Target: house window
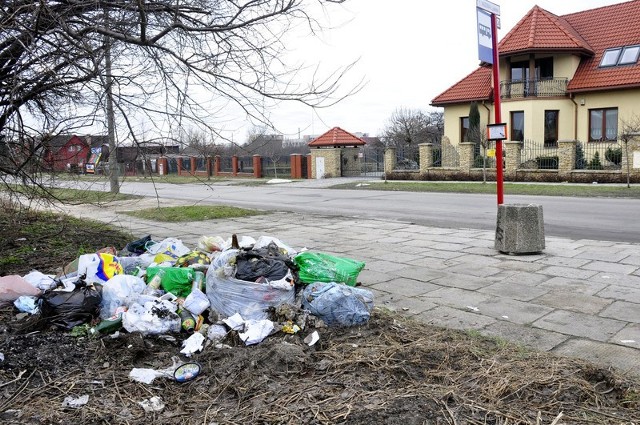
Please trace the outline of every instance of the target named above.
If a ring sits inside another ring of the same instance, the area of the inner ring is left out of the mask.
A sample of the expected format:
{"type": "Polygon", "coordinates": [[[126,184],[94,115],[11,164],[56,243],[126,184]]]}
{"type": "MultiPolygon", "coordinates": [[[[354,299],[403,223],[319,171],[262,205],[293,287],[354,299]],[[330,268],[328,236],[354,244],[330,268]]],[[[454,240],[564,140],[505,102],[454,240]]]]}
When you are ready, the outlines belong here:
{"type": "Polygon", "coordinates": [[[617,64],[620,65],[635,64],[638,60],[640,52],[640,46],[636,45],[637,46],[628,46],[624,48],[620,58],[617,64]]]}
{"type": "Polygon", "coordinates": [[[553,57],[543,58],[535,60],[535,70],[537,79],[553,79],[553,57]]]}
{"type": "Polygon", "coordinates": [[[600,67],[607,67],[623,65],[628,65],[637,63],[640,52],[640,45],[634,45],[632,46],[618,47],[605,50],[600,63],[600,67]]]}
{"type": "Polygon", "coordinates": [[[519,62],[513,62],[511,65],[511,81],[521,81],[529,79],[529,61],[521,61],[519,62]]]}
{"type": "Polygon", "coordinates": [[[613,141],[617,140],[618,114],[618,108],[608,108],[606,109],[591,109],[589,112],[589,141],[613,141]]]}
{"type": "Polygon", "coordinates": [[[468,137],[469,123],[469,117],[461,117],[460,120],[460,141],[463,142],[468,142],[467,137],[468,137]]]}
{"type": "Polygon", "coordinates": [[[558,124],[559,110],[546,110],[544,118],[544,147],[556,147],[558,139],[558,124]]]}
{"type": "Polygon", "coordinates": [[[77,145],[72,145],[68,147],[68,152],[71,153],[80,152],[81,150],[81,146],[77,145]]]}
{"type": "Polygon", "coordinates": [[[511,141],[524,141],[524,111],[512,111],[511,114],[511,132],[510,137],[511,141]]]}

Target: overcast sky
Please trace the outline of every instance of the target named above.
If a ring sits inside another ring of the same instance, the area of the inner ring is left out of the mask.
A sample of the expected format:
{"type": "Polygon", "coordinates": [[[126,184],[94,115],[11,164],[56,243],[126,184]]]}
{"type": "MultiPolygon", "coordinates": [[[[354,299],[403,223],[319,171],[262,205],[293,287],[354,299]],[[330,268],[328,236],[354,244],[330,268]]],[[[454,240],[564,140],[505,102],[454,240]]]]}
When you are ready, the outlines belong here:
{"type": "MultiPolygon", "coordinates": [[[[362,78],[368,83],[359,93],[330,108],[315,111],[299,105],[282,104],[269,110],[277,131],[294,139],[297,135],[320,134],[337,125],[348,131],[378,135],[395,109],[402,107],[433,111],[429,105],[432,99],[475,69],[478,65],[476,23],[476,0],[447,0],[443,1],[409,0],[348,0],[345,4],[331,7],[329,16],[321,16],[322,21],[335,28],[326,31],[317,39],[301,36],[290,54],[301,57],[307,64],[321,63],[323,69],[331,69],[359,60],[350,77],[343,82],[345,88],[362,78]]],[[[501,7],[501,28],[498,32],[499,40],[535,5],[559,15],[623,2],[618,0],[503,0],[494,2],[501,7]]],[[[227,127],[237,141],[245,139],[250,125],[243,121],[244,116],[234,124],[227,127]]]]}

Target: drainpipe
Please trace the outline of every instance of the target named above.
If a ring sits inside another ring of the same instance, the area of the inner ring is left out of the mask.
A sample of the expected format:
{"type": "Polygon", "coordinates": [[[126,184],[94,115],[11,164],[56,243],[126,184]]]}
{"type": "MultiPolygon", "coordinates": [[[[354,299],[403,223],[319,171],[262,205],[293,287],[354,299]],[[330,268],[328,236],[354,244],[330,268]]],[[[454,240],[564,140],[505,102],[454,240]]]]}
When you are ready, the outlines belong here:
{"type": "Polygon", "coordinates": [[[574,98],[575,96],[572,92],[569,97],[570,99],[574,105],[574,140],[578,141],[577,140],[577,133],[578,113],[578,105],[574,98]]]}
{"type": "Polygon", "coordinates": [[[482,105],[487,111],[487,124],[491,123],[490,122],[491,115],[491,111],[489,107],[486,104],[484,100],[482,101],[482,105]]]}

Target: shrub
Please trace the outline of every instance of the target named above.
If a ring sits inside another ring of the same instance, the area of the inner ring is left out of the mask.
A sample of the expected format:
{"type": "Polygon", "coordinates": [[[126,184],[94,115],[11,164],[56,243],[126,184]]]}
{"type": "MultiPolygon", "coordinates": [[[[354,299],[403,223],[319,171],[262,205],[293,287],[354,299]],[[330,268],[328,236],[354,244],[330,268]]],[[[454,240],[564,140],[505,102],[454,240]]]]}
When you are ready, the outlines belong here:
{"type": "Polygon", "coordinates": [[[541,157],[536,157],[537,168],[540,169],[558,169],[559,160],[559,156],[539,156],[541,157]]]}
{"type": "Polygon", "coordinates": [[[602,170],[603,168],[598,151],[596,151],[592,159],[589,163],[587,168],[591,170],[602,170]]]}
{"type": "Polygon", "coordinates": [[[605,154],[605,159],[611,162],[616,165],[620,165],[622,161],[622,149],[621,147],[613,148],[610,147],[606,149],[605,154]]]}

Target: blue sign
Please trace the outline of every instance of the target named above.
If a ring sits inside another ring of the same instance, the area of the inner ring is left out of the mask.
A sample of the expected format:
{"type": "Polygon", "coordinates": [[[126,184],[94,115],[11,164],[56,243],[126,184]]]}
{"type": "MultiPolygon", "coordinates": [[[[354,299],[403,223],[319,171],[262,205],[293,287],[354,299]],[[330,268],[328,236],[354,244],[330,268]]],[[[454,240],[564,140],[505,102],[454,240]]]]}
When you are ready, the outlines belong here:
{"type": "Polygon", "coordinates": [[[478,56],[480,61],[486,63],[493,64],[492,30],[491,22],[492,18],[490,13],[480,8],[477,8],[477,20],[478,42],[478,56]]]}

